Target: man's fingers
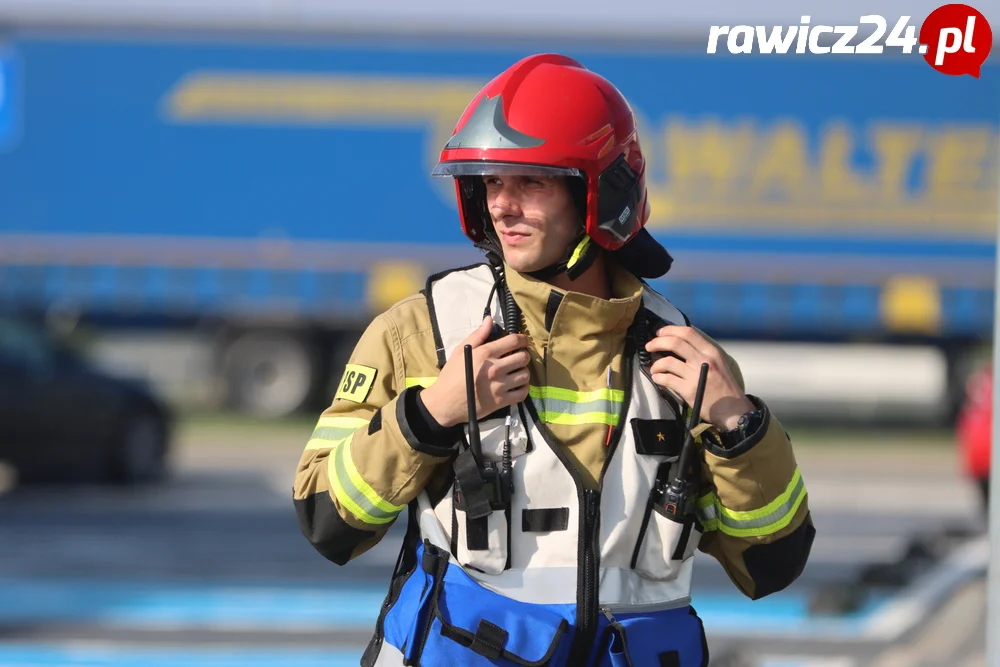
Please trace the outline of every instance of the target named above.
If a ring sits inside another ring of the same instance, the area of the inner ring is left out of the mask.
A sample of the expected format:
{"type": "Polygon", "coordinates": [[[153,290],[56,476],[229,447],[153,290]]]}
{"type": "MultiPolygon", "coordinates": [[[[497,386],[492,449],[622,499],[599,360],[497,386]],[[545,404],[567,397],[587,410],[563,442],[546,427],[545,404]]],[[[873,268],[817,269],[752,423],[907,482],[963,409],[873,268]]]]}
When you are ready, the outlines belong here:
{"type": "Polygon", "coordinates": [[[661,386],[672,390],[686,400],[691,399],[688,395],[687,388],[690,382],[679,376],[672,373],[652,373],[651,377],[654,383],[661,386]]]}
{"type": "Polygon", "coordinates": [[[651,352],[673,352],[683,359],[688,362],[695,362],[703,358],[703,355],[688,341],[673,335],[665,335],[654,338],[647,343],[646,349],[651,352]]]}
{"type": "Polygon", "coordinates": [[[499,378],[520,369],[527,367],[530,361],[530,354],[527,350],[521,349],[490,363],[493,369],[491,377],[499,378]]]}
{"type": "Polygon", "coordinates": [[[526,400],[529,395],[529,385],[526,381],[525,383],[511,388],[504,391],[500,399],[507,405],[511,405],[526,400]]]}
{"type": "Polygon", "coordinates": [[[713,345],[692,326],[668,325],[659,329],[656,333],[657,336],[674,336],[689,343],[704,356],[709,356],[717,349],[713,345]]]}
{"type": "Polygon", "coordinates": [[[470,345],[474,348],[481,346],[488,338],[492,329],[493,321],[491,317],[486,317],[480,324],[463,342],[457,351],[460,353],[466,344],[470,345]]]}
{"type": "Polygon", "coordinates": [[[528,337],[522,334],[511,334],[502,337],[483,346],[483,350],[491,357],[498,358],[504,355],[519,349],[525,348],[529,345],[529,341],[528,337]]]}
{"type": "Polygon", "coordinates": [[[670,356],[659,359],[650,366],[650,374],[664,374],[669,373],[674,375],[683,379],[691,376],[694,370],[686,363],[680,359],[670,356]]]}
{"type": "Polygon", "coordinates": [[[526,385],[530,382],[530,371],[523,368],[507,375],[503,380],[504,386],[517,388],[526,385]]]}

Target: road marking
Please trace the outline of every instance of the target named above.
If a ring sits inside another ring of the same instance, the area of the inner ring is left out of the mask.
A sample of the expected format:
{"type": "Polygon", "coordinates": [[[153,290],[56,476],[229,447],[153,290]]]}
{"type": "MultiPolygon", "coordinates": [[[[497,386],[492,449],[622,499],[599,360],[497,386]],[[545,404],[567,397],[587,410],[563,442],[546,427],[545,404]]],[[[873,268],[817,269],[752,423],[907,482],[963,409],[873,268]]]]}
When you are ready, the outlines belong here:
{"type": "Polygon", "coordinates": [[[962,665],[961,667],[986,667],[986,657],[984,651],[979,651],[970,656],[962,665]]]}
{"type": "Polygon", "coordinates": [[[866,638],[893,641],[927,617],[928,613],[949,594],[978,573],[984,572],[989,562],[990,545],[987,537],[980,537],[959,547],[938,566],[910,586],[909,592],[892,601],[868,623],[864,633],[866,638]]]}
{"type": "Polygon", "coordinates": [[[754,664],[758,667],[856,667],[857,661],[849,657],[841,657],[788,655],[790,656],[764,656],[758,659],[754,664]]]}
{"type": "Polygon", "coordinates": [[[960,648],[977,629],[977,621],[982,620],[980,614],[970,613],[970,610],[981,610],[985,608],[985,586],[977,582],[963,588],[939,611],[922,631],[916,641],[906,645],[891,648],[877,658],[871,667],[910,667],[921,664],[945,665],[954,660],[955,656],[961,653],[960,648]]]}

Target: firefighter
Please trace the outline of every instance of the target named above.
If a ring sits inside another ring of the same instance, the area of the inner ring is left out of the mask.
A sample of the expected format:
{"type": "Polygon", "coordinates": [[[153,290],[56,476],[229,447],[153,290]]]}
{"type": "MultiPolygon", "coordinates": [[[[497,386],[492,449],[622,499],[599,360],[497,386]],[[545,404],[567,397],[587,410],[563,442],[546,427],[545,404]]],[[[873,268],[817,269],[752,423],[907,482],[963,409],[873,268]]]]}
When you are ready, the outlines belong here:
{"type": "Polygon", "coordinates": [[[542,54],[522,59],[484,87],[463,113],[433,173],[454,179],[462,232],[485,253],[486,262],[432,276],[423,292],[403,299],[373,320],[353,352],[331,406],[323,412],[301,458],[294,481],[294,501],[303,534],[325,558],[344,566],[376,544],[405,510],[408,530],[363,665],[673,665],[684,667],[708,664],[704,625],[689,602],[695,551],[716,557],[741,593],[755,600],[788,587],[805,567],[815,533],[802,480],[786,431],[760,398],[746,393],[738,363],[645,281],[666,274],[673,259],[644,228],[650,211],[645,184],[645,165],[632,110],[613,84],[564,55],[542,54]],[[683,509],[666,497],[664,488],[678,479],[694,491],[683,509]],[[685,439],[694,442],[691,466],[680,465],[685,439]],[[471,377],[475,419],[470,423],[467,376],[471,377]],[[704,386],[698,415],[691,415],[699,382],[704,386]]]}

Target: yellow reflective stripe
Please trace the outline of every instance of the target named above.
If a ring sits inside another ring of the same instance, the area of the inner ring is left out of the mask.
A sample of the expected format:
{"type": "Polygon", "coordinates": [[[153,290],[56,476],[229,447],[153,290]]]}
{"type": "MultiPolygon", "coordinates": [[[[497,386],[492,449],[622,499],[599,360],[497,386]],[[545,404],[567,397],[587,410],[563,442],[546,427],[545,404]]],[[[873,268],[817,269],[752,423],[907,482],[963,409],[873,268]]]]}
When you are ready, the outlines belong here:
{"type": "Polygon", "coordinates": [[[364,480],[354,465],[349,451],[350,439],[338,445],[330,455],[328,461],[328,474],[334,494],[339,502],[358,519],[366,524],[379,525],[391,523],[405,506],[394,505],[382,499],[364,480]]]}
{"type": "Polygon", "coordinates": [[[784,492],[767,505],[757,510],[739,511],[730,510],[720,505],[721,513],[725,516],[737,521],[746,521],[763,518],[772,514],[788,502],[791,497],[793,492],[801,479],[801,475],[800,471],[797,467],[792,477],[784,492]]]}
{"type": "Polygon", "coordinates": [[[369,424],[369,419],[350,417],[321,417],[318,422],[305,448],[307,450],[312,450],[332,448],[346,439],[350,439],[354,431],[369,424]]]}
{"type": "Polygon", "coordinates": [[[800,471],[797,469],[785,491],[765,507],[757,510],[743,511],[735,511],[724,507],[713,493],[706,494],[697,500],[697,513],[706,531],[717,530],[725,534],[737,537],[766,536],[777,532],[789,525],[807,495],[800,471]]]}
{"type": "Polygon", "coordinates": [[[332,449],[344,442],[350,440],[352,436],[350,435],[337,440],[333,440],[321,438],[311,438],[307,443],[305,449],[308,450],[332,449]]]}
{"type": "Polygon", "coordinates": [[[583,403],[601,400],[620,402],[624,401],[624,390],[617,390],[606,388],[585,392],[581,392],[553,386],[531,386],[528,393],[532,398],[544,400],[549,399],[563,400],[578,403],[583,403]]]}
{"type": "Polygon", "coordinates": [[[338,447],[331,455],[328,460],[328,474],[333,490],[335,496],[340,504],[344,507],[361,522],[374,525],[380,525],[391,522],[393,518],[380,517],[376,517],[368,513],[357,504],[345,488],[344,488],[336,471],[337,458],[336,453],[342,448],[338,447]]]}
{"type": "Polygon", "coordinates": [[[437,377],[407,377],[405,380],[405,387],[408,388],[416,386],[428,387],[436,381],[437,377]]]}
{"type": "Polygon", "coordinates": [[[539,419],[542,423],[553,424],[571,425],[590,424],[604,424],[613,426],[617,426],[619,419],[618,415],[601,412],[592,412],[577,414],[571,414],[555,412],[538,412],[539,419]]]}
{"type": "Polygon", "coordinates": [[[393,513],[398,513],[407,507],[404,505],[395,505],[384,500],[377,493],[363,478],[357,469],[350,454],[350,444],[348,443],[340,448],[345,450],[343,457],[343,462],[347,473],[351,482],[357,490],[361,492],[369,501],[373,505],[384,512],[393,513]]]}
{"type": "Polygon", "coordinates": [[[617,426],[619,422],[618,410],[624,400],[624,391],[606,388],[590,391],[579,391],[550,386],[530,386],[529,395],[533,400],[540,421],[544,423],[570,425],[593,424],[602,424],[617,426]]]}
{"type": "Polygon", "coordinates": [[[317,428],[324,427],[339,427],[355,429],[365,426],[369,423],[370,419],[351,417],[321,417],[317,424],[317,428]]]}

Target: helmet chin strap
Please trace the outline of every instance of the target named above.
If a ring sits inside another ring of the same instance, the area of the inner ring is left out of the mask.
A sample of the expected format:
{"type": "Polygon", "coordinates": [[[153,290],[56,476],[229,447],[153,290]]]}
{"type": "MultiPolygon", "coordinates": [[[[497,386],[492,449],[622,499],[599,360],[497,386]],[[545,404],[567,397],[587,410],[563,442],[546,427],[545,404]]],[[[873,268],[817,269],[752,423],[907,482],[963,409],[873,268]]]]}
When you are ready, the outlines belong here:
{"type": "Polygon", "coordinates": [[[561,261],[550,266],[528,274],[536,279],[545,281],[563,273],[572,281],[580,277],[594,262],[600,251],[599,246],[593,242],[587,234],[582,229],[573,244],[568,248],[566,257],[561,261]]]}

